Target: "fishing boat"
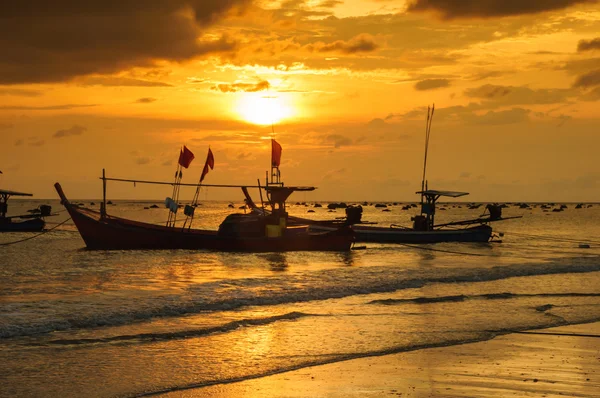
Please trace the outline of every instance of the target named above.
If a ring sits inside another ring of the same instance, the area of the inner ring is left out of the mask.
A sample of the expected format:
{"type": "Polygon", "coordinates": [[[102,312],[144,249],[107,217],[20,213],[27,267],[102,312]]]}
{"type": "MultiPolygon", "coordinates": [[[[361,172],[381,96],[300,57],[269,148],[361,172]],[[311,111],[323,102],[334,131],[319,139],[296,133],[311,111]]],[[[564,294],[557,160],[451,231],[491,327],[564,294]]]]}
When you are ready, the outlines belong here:
{"type": "Polygon", "coordinates": [[[0,189],[0,232],[35,232],[42,231],[45,226],[45,222],[44,217],[51,216],[51,206],[47,205],[41,205],[39,208],[35,209],[29,214],[11,216],[7,216],[8,208],[8,199],[12,196],[22,196],[29,197],[33,194],[0,189]]]}
{"type": "MultiPolygon", "coordinates": [[[[309,225],[312,231],[330,231],[334,230],[342,225],[351,226],[356,234],[356,242],[395,243],[430,243],[453,242],[488,242],[495,236],[490,223],[498,221],[522,217],[502,217],[502,207],[494,204],[488,204],[483,214],[478,218],[439,224],[435,224],[436,203],[441,197],[458,198],[469,194],[465,192],[434,190],[427,189],[426,170],[429,139],[431,130],[431,124],[435,107],[428,108],[426,127],[425,154],[423,168],[423,177],[420,191],[416,192],[421,198],[421,213],[411,218],[412,226],[402,226],[393,224],[385,227],[362,222],[362,206],[352,206],[346,207],[346,219],[320,221],[297,217],[289,217],[290,225],[309,225]]],[[[257,207],[254,203],[247,190],[243,190],[247,205],[256,213],[261,214],[266,210],[257,207]]]]}
{"type": "MultiPolygon", "coordinates": [[[[459,197],[469,194],[464,192],[457,192],[428,190],[417,194],[423,194],[429,204],[423,210],[423,214],[412,217],[413,225],[408,227],[392,224],[386,227],[371,224],[361,225],[362,206],[347,206],[345,219],[327,220],[313,220],[305,218],[289,216],[289,225],[309,225],[310,230],[319,232],[332,231],[343,226],[351,226],[355,233],[356,242],[387,243],[430,243],[453,242],[487,242],[493,237],[493,230],[489,223],[506,219],[501,217],[501,207],[494,205],[489,205],[485,208],[490,213],[474,219],[454,222],[437,225],[434,225],[435,203],[439,197],[459,197]]],[[[261,214],[264,210],[257,208],[248,194],[247,190],[243,190],[248,204],[256,213],[261,214]]]]}
{"type": "MultiPolygon", "coordinates": [[[[221,224],[218,230],[197,229],[192,226],[197,194],[191,206],[185,206],[184,211],[186,218],[182,226],[176,224],[178,191],[180,186],[197,186],[196,193],[209,168],[214,167],[214,159],[210,150],[199,184],[181,184],[181,171],[178,165],[175,183],[112,178],[107,178],[104,170],[101,178],[103,182],[103,201],[98,212],[69,202],[60,184],[56,183],[55,188],[61,200],[61,204],[66,208],[88,249],[106,250],[157,249],[199,249],[232,252],[275,252],[298,251],[349,251],[354,241],[354,232],[348,227],[337,228],[331,231],[319,232],[310,231],[307,225],[288,226],[285,202],[293,192],[314,190],[314,187],[286,187],[282,186],[256,187],[266,190],[271,210],[269,214],[230,214],[221,224]],[[106,214],[106,181],[118,181],[140,183],[173,185],[175,194],[164,202],[172,215],[164,226],[122,218],[106,214]]],[[[242,187],[235,185],[202,184],[207,187],[242,187]]]]}

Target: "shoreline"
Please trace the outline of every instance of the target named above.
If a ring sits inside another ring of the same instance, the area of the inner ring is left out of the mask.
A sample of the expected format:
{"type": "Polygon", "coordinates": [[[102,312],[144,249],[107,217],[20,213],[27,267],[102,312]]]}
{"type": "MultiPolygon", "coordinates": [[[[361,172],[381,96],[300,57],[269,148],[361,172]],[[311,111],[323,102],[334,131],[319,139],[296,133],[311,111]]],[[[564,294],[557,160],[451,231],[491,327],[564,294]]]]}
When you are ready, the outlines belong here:
{"type": "Polygon", "coordinates": [[[590,323],[533,330],[500,335],[490,340],[443,347],[429,348],[381,356],[361,358],[315,366],[244,381],[170,392],[158,395],[162,397],[210,397],[221,398],[254,397],[326,397],[330,398],[355,397],[487,397],[600,397],[600,322],[590,323]]]}

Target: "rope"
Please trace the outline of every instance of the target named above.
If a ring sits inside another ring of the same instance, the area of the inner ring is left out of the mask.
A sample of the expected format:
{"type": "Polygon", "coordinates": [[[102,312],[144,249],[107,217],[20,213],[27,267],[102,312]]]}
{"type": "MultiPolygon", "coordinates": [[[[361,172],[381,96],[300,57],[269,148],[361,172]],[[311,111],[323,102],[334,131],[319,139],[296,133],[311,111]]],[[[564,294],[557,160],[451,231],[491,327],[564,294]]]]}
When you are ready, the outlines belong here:
{"type": "Polygon", "coordinates": [[[42,232],[30,237],[15,241],[12,242],[0,243],[0,246],[6,246],[10,245],[27,241],[35,238],[45,234],[52,231],[58,227],[64,224],[68,221],[72,219],[70,217],[62,222],[48,230],[42,232]]]}
{"type": "Polygon", "coordinates": [[[518,236],[535,238],[544,240],[557,241],[567,242],[582,243],[587,243],[600,244],[600,241],[589,240],[585,239],[579,239],[565,238],[555,237],[544,235],[540,235],[528,234],[512,232],[508,232],[508,234],[518,236]]]}
{"type": "MultiPolygon", "coordinates": [[[[415,245],[400,243],[395,243],[395,244],[411,248],[430,251],[447,253],[451,254],[471,256],[484,257],[489,257],[504,258],[508,257],[517,258],[529,259],[529,256],[514,256],[503,254],[499,255],[495,255],[476,253],[463,252],[425,247],[415,245]]],[[[586,255],[599,256],[595,253],[584,252],[580,252],[568,251],[570,252],[539,249],[537,251],[544,251],[552,253],[569,254],[586,255]]]]}
{"type": "Polygon", "coordinates": [[[437,249],[428,247],[424,247],[408,244],[400,243],[396,243],[396,244],[412,248],[431,251],[448,253],[453,254],[462,255],[466,255],[482,257],[499,257],[495,255],[491,255],[476,253],[461,252],[441,249],[437,249]]]}

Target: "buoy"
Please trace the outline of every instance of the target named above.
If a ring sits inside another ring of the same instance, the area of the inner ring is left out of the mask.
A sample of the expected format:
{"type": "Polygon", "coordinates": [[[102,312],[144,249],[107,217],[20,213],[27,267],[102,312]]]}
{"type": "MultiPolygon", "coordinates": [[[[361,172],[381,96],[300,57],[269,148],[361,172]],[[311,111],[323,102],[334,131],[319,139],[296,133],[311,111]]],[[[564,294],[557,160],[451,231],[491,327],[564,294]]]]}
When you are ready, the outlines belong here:
{"type": "Polygon", "coordinates": [[[579,248],[586,248],[586,249],[590,248],[590,245],[588,244],[579,244],[579,248]]]}

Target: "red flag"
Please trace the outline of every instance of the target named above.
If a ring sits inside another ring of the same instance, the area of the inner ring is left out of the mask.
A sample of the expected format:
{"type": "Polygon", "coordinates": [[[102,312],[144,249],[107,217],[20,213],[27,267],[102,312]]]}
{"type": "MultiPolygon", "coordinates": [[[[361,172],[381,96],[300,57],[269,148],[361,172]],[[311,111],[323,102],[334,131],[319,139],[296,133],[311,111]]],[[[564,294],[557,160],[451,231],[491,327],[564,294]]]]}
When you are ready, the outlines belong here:
{"type": "Polygon", "coordinates": [[[272,140],[272,167],[279,167],[281,158],[282,148],[280,144],[278,143],[273,139],[272,140]]]}
{"type": "Polygon", "coordinates": [[[210,169],[214,169],[214,157],[212,152],[210,148],[209,148],[206,161],[203,170],[200,180],[201,183],[209,171],[209,166],[211,168],[210,169]]]}
{"type": "Polygon", "coordinates": [[[190,164],[195,157],[193,153],[184,145],[182,151],[181,149],[179,160],[179,164],[185,168],[188,168],[190,164]]]}

